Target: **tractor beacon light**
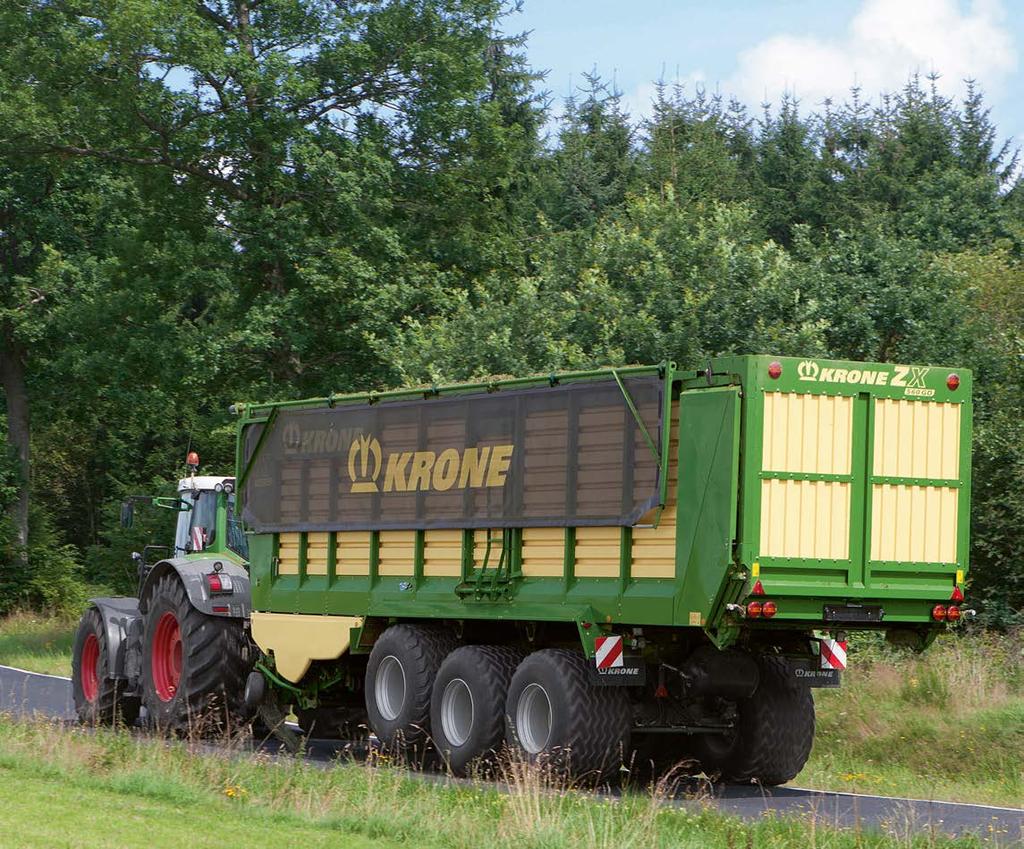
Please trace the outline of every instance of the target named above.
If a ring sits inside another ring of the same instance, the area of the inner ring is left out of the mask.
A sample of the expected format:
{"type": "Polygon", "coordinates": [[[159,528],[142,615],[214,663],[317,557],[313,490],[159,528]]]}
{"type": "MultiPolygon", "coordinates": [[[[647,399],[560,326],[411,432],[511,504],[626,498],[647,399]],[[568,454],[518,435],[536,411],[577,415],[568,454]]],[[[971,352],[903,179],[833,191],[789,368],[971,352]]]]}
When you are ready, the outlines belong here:
{"type": "Polygon", "coordinates": [[[187,455],[186,463],[188,467],[194,470],[197,469],[200,463],[200,459],[198,453],[194,451],[189,451],[187,455]]]}

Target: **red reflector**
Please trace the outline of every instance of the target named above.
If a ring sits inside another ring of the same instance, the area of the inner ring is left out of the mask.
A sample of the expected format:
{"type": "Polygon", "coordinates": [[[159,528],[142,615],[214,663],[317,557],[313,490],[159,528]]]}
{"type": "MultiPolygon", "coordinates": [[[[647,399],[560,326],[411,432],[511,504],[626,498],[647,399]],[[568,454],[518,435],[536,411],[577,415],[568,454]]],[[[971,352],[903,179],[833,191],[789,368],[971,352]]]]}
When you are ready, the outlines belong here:
{"type": "Polygon", "coordinates": [[[958,375],[954,373],[952,373],[947,376],[946,384],[949,390],[954,391],[959,387],[960,383],[960,379],[958,375]]]}
{"type": "Polygon", "coordinates": [[[959,606],[952,605],[948,607],[946,616],[947,620],[952,622],[960,619],[961,612],[959,606]]]}
{"type": "Polygon", "coordinates": [[[781,376],[782,372],[782,367],[780,363],[774,360],[768,367],[768,372],[769,376],[773,379],[777,379],[781,376]]]}
{"type": "Polygon", "coordinates": [[[659,684],[654,695],[659,699],[668,698],[669,694],[667,687],[663,684],[659,684]]]}
{"type": "Polygon", "coordinates": [[[748,603],[746,610],[746,616],[749,618],[757,618],[761,616],[762,612],[762,604],[756,601],[748,603]]]}
{"type": "Polygon", "coordinates": [[[947,609],[945,605],[937,604],[933,608],[931,614],[934,621],[945,621],[947,614],[947,609]]]}
{"type": "Polygon", "coordinates": [[[950,597],[950,600],[956,602],[962,602],[964,599],[964,595],[962,591],[959,586],[955,586],[950,597]]]}
{"type": "Polygon", "coordinates": [[[777,612],[777,606],[775,602],[771,601],[765,601],[762,606],[762,615],[766,618],[772,618],[777,612]]]}
{"type": "Polygon", "coordinates": [[[214,573],[206,576],[207,583],[211,592],[223,592],[223,585],[220,574],[214,573]]]}
{"type": "Polygon", "coordinates": [[[213,606],[211,610],[215,613],[225,614],[229,613],[229,606],[213,606]]]}
{"type": "Polygon", "coordinates": [[[752,595],[760,596],[764,596],[764,591],[763,586],[759,578],[753,586],[751,592],[752,595]]]}

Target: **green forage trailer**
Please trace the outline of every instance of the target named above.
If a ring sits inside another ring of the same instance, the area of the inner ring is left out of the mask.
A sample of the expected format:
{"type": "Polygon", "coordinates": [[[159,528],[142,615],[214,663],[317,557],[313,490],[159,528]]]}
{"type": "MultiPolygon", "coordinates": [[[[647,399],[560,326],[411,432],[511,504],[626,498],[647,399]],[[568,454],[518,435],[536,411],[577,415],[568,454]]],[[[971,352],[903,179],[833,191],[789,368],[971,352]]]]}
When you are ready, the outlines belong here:
{"type": "Polygon", "coordinates": [[[456,773],[504,748],[581,774],[604,775],[635,758],[666,765],[687,756],[730,779],[782,783],[797,775],[809,754],[814,730],[813,686],[839,686],[850,630],[881,630],[893,641],[924,648],[939,630],[963,617],[969,529],[971,376],[965,369],[760,356],[713,359],[704,369],[683,370],[674,363],[278,403],[238,405],[237,470],[232,481],[248,536],[248,582],[238,629],[259,653],[247,669],[246,708],[291,705],[304,729],[318,736],[346,736],[366,727],[388,747],[431,747],[456,773]]]}

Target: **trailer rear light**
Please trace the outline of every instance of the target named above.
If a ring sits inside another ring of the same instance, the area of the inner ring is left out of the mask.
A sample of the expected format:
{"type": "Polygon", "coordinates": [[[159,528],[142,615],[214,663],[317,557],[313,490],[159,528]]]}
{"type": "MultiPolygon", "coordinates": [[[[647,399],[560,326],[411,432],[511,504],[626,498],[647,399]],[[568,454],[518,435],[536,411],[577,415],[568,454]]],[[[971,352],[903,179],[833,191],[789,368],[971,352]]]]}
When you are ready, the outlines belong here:
{"type": "Polygon", "coordinates": [[[762,616],[765,618],[771,618],[775,616],[777,612],[777,606],[775,602],[771,601],[765,601],[762,605],[762,616]]]}
{"type": "Polygon", "coordinates": [[[764,589],[760,579],[757,579],[751,590],[751,594],[757,596],[764,596],[764,589]]]}
{"type": "Polygon", "coordinates": [[[746,608],[746,614],[747,618],[759,618],[762,614],[762,603],[755,601],[749,603],[746,608]]]}
{"type": "Polygon", "coordinates": [[[774,360],[768,367],[768,374],[771,379],[778,379],[782,373],[782,367],[780,363],[774,360]]]}
{"type": "Polygon", "coordinates": [[[211,594],[229,594],[233,592],[233,583],[230,576],[222,573],[215,572],[206,575],[206,583],[211,594]]]}
{"type": "Polygon", "coordinates": [[[950,391],[954,391],[958,388],[960,384],[960,378],[956,373],[952,373],[947,376],[946,385],[950,391]]]}
{"type": "Polygon", "coordinates": [[[936,604],[933,608],[931,614],[934,621],[945,621],[947,614],[947,609],[945,605],[941,604],[936,604]]]}
{"type": "Polygon", "coordinates": [[[961,616],[961,612],[959,607],[955,605],[949,605],[946,615],[947,621],[954,622],[959,620],[961,616]]]}
{"type": "Polygon", "coordinates": [[[950,601],[957,602],[962,602],[964,599],[964,594],[959,586],[955,586],[952,592],[950,597],[950,601]]]}

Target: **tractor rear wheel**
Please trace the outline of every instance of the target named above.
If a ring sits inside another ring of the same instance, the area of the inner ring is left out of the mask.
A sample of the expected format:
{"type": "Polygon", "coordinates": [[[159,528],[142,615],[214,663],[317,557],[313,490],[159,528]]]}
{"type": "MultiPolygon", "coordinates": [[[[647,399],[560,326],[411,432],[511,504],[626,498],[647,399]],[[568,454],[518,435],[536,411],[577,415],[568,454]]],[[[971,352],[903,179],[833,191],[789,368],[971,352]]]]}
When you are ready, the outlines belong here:
{"type": "Polygon", "coordinates": [[[143,642],[143,699],[151,722],[159,729],[174,733],[221,733],[239,730],[248,719],[244,705],[244,685],[255,659],[255,653],[239,619],[208,616],[193,607],[181,582],[173,575],[166,575],[158,581],[149,599],[143,642]]]}
{"type": "Polygon", "coordinates": [[[111,724],[120,722],[130,726],[139,717],[139,698],[124,695],[125,682],[110,676],[110,656],[106,632],[101,615],[96,608],[90,607],[82,616],[74,639],[72,661],[72,682],[75,710],[81,722],[91,724],[111,724]]]}
{"type": "Polygon", "coordinates": [[[529,655],[518,667],[509,686],[506,708],[508,738],[529,762],[545,764],[580,777],[601,778],[609,776],[625,762],[630,750],[631,709],[625,688],[599,687],[592,681],[588,661],[581,652],[567,649],[545,649],[529,655]]]}

